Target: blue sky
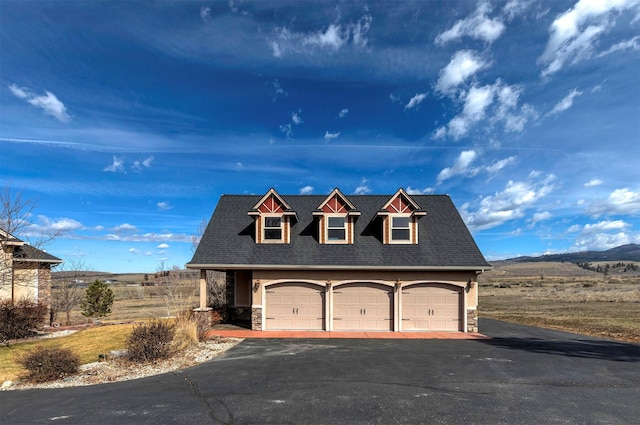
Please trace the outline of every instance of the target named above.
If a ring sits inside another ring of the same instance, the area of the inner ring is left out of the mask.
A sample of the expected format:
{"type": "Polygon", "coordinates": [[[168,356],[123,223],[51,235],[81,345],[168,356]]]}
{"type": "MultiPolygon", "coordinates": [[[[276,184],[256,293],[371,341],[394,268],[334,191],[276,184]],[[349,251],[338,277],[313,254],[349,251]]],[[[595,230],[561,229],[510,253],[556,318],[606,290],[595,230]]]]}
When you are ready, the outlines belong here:
{"type": "Polygon", "coordinates": [[[400,186],[411,193],[449,193],[487,259],[608,248],[640,240],[640,1],[414,1],[392,2],[181,1],[141,2],[19,1],[3,0],[0,4],[0,183],[37,201],[29,233],[57,231],[59,237],[45,249],[62,259],[80,259],[94,269],[115,272],[147,272],[188,262],[192,254],[191,237],[214,210],[220,194],[265,194],[272,186],[281,194],[327,194],[336,186],[346,194],[394,194],[400,186]]]}

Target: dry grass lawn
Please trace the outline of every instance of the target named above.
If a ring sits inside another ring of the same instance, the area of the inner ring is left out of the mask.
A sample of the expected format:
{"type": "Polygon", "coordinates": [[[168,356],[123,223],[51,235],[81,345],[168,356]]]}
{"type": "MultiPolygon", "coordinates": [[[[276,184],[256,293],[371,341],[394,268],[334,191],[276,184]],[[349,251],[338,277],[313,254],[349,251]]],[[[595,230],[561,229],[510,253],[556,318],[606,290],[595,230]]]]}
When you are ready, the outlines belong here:
{"type": "Polygon", "coordinates": [[[640,276],[636,273],[613,273],[608,276],[585,270],[571,263],[501,263],[493,270],[479,276],[479,316],[563,330],[633,342],[640,342],[640,276]]]}
{"type": "Polygon", "coordinates": [[[119,350],[125,348],[125,341],[134,325],[125,325],[115,325],[90,328],[62,338],[41,339],[33,342],[23,342],[0,347],[0,384],[7,380],[16,380],[23,371],[22,367],[15,361],[17,356],[30,351],[36,346],[68,348],[79,356],[82,364],[97,362],[99,354],[107,354],[114,350],[119,350]]]}

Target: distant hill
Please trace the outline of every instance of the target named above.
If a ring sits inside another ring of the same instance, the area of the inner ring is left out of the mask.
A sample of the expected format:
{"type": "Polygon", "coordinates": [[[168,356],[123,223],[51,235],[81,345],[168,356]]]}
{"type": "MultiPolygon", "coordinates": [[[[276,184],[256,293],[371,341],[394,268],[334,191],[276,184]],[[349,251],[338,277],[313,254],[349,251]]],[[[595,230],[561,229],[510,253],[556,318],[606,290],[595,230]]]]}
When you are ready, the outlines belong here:
{"type": "Polygon", "coordinates": [[[546,255],[535,257],[527,256],[517,257],[503,261],[514,262],[568,262],[575,263],[579,262],[618,261],[633,261],[640,262],[640,245],[636,244],[627,244],[604,251],[589,251],[569,253],[546,255]]]}

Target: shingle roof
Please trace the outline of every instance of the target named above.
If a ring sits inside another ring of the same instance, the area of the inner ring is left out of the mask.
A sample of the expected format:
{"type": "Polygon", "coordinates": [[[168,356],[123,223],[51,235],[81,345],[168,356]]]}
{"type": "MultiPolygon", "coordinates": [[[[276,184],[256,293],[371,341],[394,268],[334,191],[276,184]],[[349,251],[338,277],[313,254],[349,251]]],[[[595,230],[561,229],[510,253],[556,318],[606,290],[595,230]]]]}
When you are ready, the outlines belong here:
{"type": "Polygon", "coordinates": [[[52,263],[57,264],[63,262],[62,260],[48,253],[38,249],[32,246],[26,244],[16,247],[14,254],[14,261],[31,262],[52,263]]]}
{"type": "Polygon", "coordinates": [[[316,268],[390,268],[453,269],[458,268],[482,270],[491,267],[484,258],[448,195],[411,195],[412,199],[428,214],[418,220],[419,228],[418,233],[419,245],[401,244],[386,245],[381,242],[381,224],[376,218],[376,214],[392,195],[354,195],[347,197],[362,214],[355,221],[354,244],[319,244],[318,239],[318,222],[311,214],[326,197],[319,195],[282,195],[299,219],[292,225],[290,244],[255,244],[254,220],[246,213],[260,200],[262,196],[234,195],[222,195],[191,261],[187,266],[193,268],[224,268],[258,267],[289,268],[293,266],[316,268]]]}

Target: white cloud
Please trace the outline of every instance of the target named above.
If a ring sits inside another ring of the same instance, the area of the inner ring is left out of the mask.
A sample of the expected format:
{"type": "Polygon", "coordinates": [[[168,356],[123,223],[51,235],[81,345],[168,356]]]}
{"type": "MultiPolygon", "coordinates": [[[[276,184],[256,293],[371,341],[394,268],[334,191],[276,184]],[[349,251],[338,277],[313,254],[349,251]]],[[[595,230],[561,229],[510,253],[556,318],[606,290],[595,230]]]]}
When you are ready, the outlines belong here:
{"type": "Polygon", "coordinates": [[[292,124],[290,123],[286,124],[280,125],[280,129],[289,139],[293,138],[292,124]]]}
{"type": "Polygon", "coordinates": [[[464,106],[462,112],[451,120],[448,124],[447,132],[455,141],[467,134],[473,124],[485,118],[486,112],[489,107],[494,102],[495,96],[496,86],[492,85],[487,85],[481,87],[473,86],[464,96],[464,106]]]}
{"type": "Polygon", "coordinates": [[[134,254],[138,254],[140,251],[138,249],[134,248],[131,248],[127,251],[134,254]]]}
{"type": "Polygon", "coordinates": [[[169,248],[169,245],[166,243],[162,243],[157,246],[157,249],[165,249],[169,248]]]}
{"type": "Polygon", "coordinates": [[[406,190],[407,194],[412,195],[416,195],[429,194],[434,192],[434,188],[429,187],[422,189],[417,189],[411,188],[409,185],[406,190]]]}
{"type": "Polygon", "coordinates": [[[32,237],[42,237],[42,235],[53,235],[57,237],[67,236],[71,233],[84,228],[82,224],[76,220],[69,218],[60,218],[53,220],[43,215],[38,215],[38,222],[30,224],[27,229],[27,236],[32,237]]]}
{"type": "Polygon", "coordinates": [[[435,40],[435,44],[442,45],[452,41],[457,41],[465,36],[491,43],[501,36],[506,27],[500,19],[491,19],[486,15],[491,12],[491,7],[489,3],[480,2],[473,15],[458,21],[449,29],[438,35],[435,40]]]}
{"type": "Polygon", "coordinates": [[[564,111],[572,107],[573,103],[573,99],[578,96],[582,95],[582,92],[577,90],[578,89],[574,89],[559,102],[555,105],[553,109],[547,115],[553,115],[564,111]]]}
{"type": "Polygon", "coordinates": [[[522,91],[522,87],[515,85],[508,85],[498,79],[495,83],[482,86],[474,85],[466,91],[461,91],[456,101],[463,106],[461,112],[449,121],[449,123],[438,128],[435,132],[433,138],[438,139],[450,135],[455,141],[466,135],[475,125],[484,120],[484,129],[488,132],[493,131],[493,125],[503,123],[505,132],[519,132],[523,130],[526,123],[530,120],[538,118],[538,114],[533,107],[527,104],[518,107],[519,97],[522,91]]]}
{"type": "Polygon", "coordinates": [[[371,193],[371,190],[367,184],[367,180],[366,179],[362,179],[362,181],[360,185],[355,189],[354,194],[359,195],[363,195],[371,193]]]}
{"type": "Polygon", "coordinates": [[[349,109],[345,108],[341,110],[338,116],[339,119],[341,119],[345,117],[349,112],[349,109]]]}
{"type": "Polygon", "coordinates": [[[608,250],[623,245],[635,243],[636,244],[640,244],[640,234],[631,234],[624,232],[619,232],[614,234],[606,233],[600,233],[592,235],[580,235],[575,241],[573,249],[578,251],[595,250],[608,250]]]}
{"type": "Polygon", "coordinates": [[[137,227],[128,223],[124,223],[114,227],[112,230],[117,233],[124,232],[133,232],[137,230],[137,227]]]}
{"type": "Polygon", "coordinates": [[[278,79],[276,79],[271,83],[274,89],[274,95],[272,99],[274,103],[276,101],[278,97],[287,97],[288,93],[283,89],[278,79]]]}
{"type": "Polygon", "coordinates": [[[125,173],[124,163],[124,159],[122,158],[118,158],[115,156],[113,156],[113,162],[110,166],[105,167],[103,171],[108,172],[118,172],[125,173]]]}
{"type": "Polygon", "coordinates": [[[551,217],[552,219],[552,215],[549,211],[546,211],[542,212],[534,213],[530,221],[533,223],[537,223],[537,222],[549,220],[551,217]]]}
{"type": "Polygon", "coordinates": [[[293,114],[291,116],[293,124],[299,125],[303,123],[304,122],[301,117],[301,115],[300,115],[302,111],[300,110],[296,112],[291,113],[293,114]]]}
{"type": "Polygon", "coordinates": [[[630,50],[640,50],[640,36],[636,36],[631,39],[623,41],[619,43],[615,44],[605,51],[604,51],[597,56],[600,57],[613,53],[621,51],[630,50]]]}
{"type": "Polygon", "coordinates": [[[19,87],[14,84],[12,84],[8,86],[8,87],[13,94],[17,97],[23,99],[29,98],[30,94],[28,93],[28,89],[19,87]]]}
{"type": "Polygon", "coordinates": [[[516,17],[521,15],[530,7],[533,2],[532,0],[524,1],[526,0],[509,0],[503,8],[503,14],[506,15],[507,19],[510,20],[516,17]]]}
{"type": "Polygon", "coordinates": [[[333,23],[324,29],[313,32],[303,33],[299,33],[293,32],[286,28],[280,28],[276,30],[275,38],[269,41],[273,56],[277,58],[282,58],[286,53],[301,54],[311,54],[315,49],[326,50],[336,52],[347,46],[351,46],[359,49],[366,48],[368,41],[368,33],[370,29],[372,21],[372,17],[367,14],[355,22],[343,23],[333,23]]]}
{"type": "Polygon", "coordinates": [[[488,65],[485,60],[481,58],[474,52],[467,50],[463,50],[455,53],[446,67],[441,70],[436,86],[436,90],[442,93],[447,94],[451,92],[457,87],[480,70],[484,68],[488,65]]]}
{"type": "Polygon", "coordinates": [[[173,207],[169,202],[163,201],[161,201],[156,204],[158,210],[165,211],[172,209],[173,207]]]}
{"type": "Polygon", "coordinates": [[[509,221],[519,219],[524,217],[527,210],[535,205],[538,201],[546,196],[553,190],[555,177],[554,175],[549,175],[539,181],[527,181],[521,182],[509,181],[503,191],[484,197],[479,201],[479,205],[475,211],[470,211],[470,203],[464,203],[461,209],[461,214],[467,224],[471,230],[478,230],[487,229],[499,226],[509,221]]]}
{"type": "Polygon", "coordinates": [[[29,89],[11,84],[9,87],[10,91],[17,97],[25,100],[32,105],[37,107],[43,110],[45,114],[50,115],[62,122],[68,122],[71,118],[68,114],[65,105],[52,93],[46,90],[44,95],[38,96],[30,92],[29,89]]]}
{"type": "Polygon", "coordinates": [[[477,168],[470,168],[471,163],[474,161],[477,155],[474,150],[469,150],[467,151],[463,151],[456,160],[453,166],[444,168],[440,172],[437,177],[437,183],[439,184],[446,180],[451,178],[457,175],[473,175],[477,174],[478,170],[477,168]]]}
{"type": "Polygon", "coordinates": [[[343,31],[340,25],[331,24],[324,32],[320,31],[307,36],[303,39],[303,43],[314,46],[327,47],[338,51],[342,46],[348,42],[348,34],[343,31]]]}
{"type": "Polygon", "coordinates": [[[340,132],[331,133],[328,131],[326,131],[324,137],[325,140],[337,139],[340,135],[340,132]]]}
{"type": "Polygon", "coordinates": [[[501,170],[505,167],[515,162],[517,158],[516,156],[510,156],[512,157],[505,158],[497,161],[490,165],[484,167],[484,168],[488,173],[493,174],[494,174],[501,170]]]}
{"type": "Polygon", "coordinates": [[[573,248],[578,251],[591,250],[604,250],[631,243],[640,243],[640,233],[634,233],[630,231],[631,225],[622,220],[605,220],[593,224],[579,225],[572,225],[567,231],[571,233],[578,233],[573,248]]]}
{"type": "Polygon", "coordinates": [[[308,185],[299,190],[299,194],[302,195],[307,195],[312,193],[315,187],[308,185]]]}
{"type": "Polygon", "coordinates": [[[498,160],[489,165],[483,166],[471,167],[471,164],[477,159],[478,155],[476,151],[472,150],[463,151],[456,160],[453,166],[442,169],[437,177],[437,182],[438,184],[457,175],[461,175],[467,177],[472,177],[483,171],[484,171],[490,174],[494,174],[516,161],[517,157],[513,156],[498,160]]]}
{"type": "Polygon", "coordinates": [[[200,18],[206,23],[210,22],[211,18],[211,8],[209,7],[201,7],[200,12],[200,18]]]}
{"type": "Polygon", "coordinates": [[[545,66],[542,72],[543,77],[549,76],[559,71],[568,63],[576,63],[591,57],[598,41],[602,35],[610,30],[616,23],[615,17],[621,13],[630,10],[638,13],[640,4],[637,0],[612,0],[604,1],[580,0],[571,8],[556,18],[549,29],[550,36],[545,50],[538,61],[545,66]]]}
{"type": "Polygon", "coordinates": [[[132,167],[135,171],[140,171],[144,168],[150,168],[155,157],[151,156],[141,161],[138,160],[134,161],[134,163],[132,167]]]}
{"type": "Polygon", "coordinates": [[[640,192],[635,192],[626,188],[614,190],[608,197],[606,200],[599,200],[594,202],[586,208],[586,212],[590,215],[596,217],[603,215],[621,214],[624,215],[640,215],[640,192]]]}
{"type": "Polygon", "coordinates": [[[603,184],[603,181],[599,179],[595,178],[586,183],[585,182],[584,187],[594,187],[603,184]]]}
{"type": "Polygon", "coordinates": [[[419,93],[421,94],[417,94],[411,98],[409,102],[405,105],[404,109],[411,109],[419,105],[427,97],[426,93],[419,93]]]}

